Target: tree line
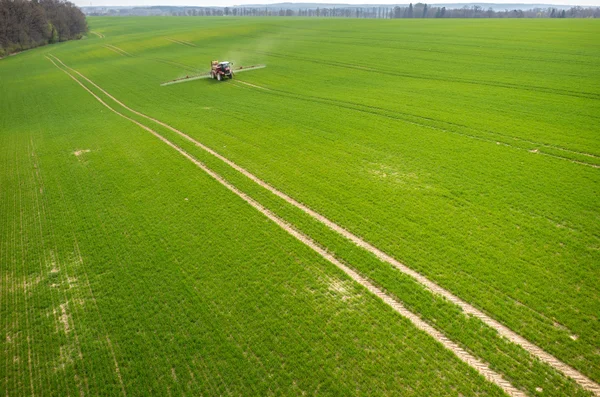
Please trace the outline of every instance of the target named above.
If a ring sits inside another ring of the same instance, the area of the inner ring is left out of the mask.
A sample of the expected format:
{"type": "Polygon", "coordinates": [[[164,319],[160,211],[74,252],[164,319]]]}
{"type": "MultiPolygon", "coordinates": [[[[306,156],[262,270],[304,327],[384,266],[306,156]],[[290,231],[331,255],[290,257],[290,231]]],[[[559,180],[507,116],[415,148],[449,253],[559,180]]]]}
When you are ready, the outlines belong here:
{"type": "MultiPolygon", "coordinates": [[[[172,10],[162,13],[162,15],[180,16],[279,16],[322,17],[361,18],[391,19],[402,18],[600,18],[600,7],[573,7],[569,9],[545,8],[535,8],[527,10],[517,9],[495,10],[491,8],[485,9],[479,6],[465,6],[461,8],[452,8],[431,6],[424,3],[411,4],[406,7],[397,6],[393,7],[345,7],[294,9],[277,9],[270,7],[197,7],[172,10]]],[[[89,15],[136,15],[136,9],[114,11],[106,13],[92,13],[89,15]]]]}
{"type": "Polygon", "coordinates": [[[52,43],[74,39],[79,39],[88,29],[85,16],[80,9],[70,2],[59,0],[0,0],[0,57],[16,52],[52,43]]]}
{"type": "Polygon", "coordinates": [[[315,6],[307,8],[300,7],[282,8],[277,5],[252,6],[212,7],[184,6],[143,6],[114,8],[110,7],[82,7],[83,12],[91,16],[216,16],[220,17],[237,16],[246,16],[259,17],[263,16],[310,17],[367,18],[387,19],[404,18],[600,18],[600,7],[551,7],[526,9],[509,9],[501,10],[473,5],[464,6],[460,8],[433,6],[423,3],[411,4],[407,6],[373,6],[369,7],[359,6],[321,7],[315,6]]]}

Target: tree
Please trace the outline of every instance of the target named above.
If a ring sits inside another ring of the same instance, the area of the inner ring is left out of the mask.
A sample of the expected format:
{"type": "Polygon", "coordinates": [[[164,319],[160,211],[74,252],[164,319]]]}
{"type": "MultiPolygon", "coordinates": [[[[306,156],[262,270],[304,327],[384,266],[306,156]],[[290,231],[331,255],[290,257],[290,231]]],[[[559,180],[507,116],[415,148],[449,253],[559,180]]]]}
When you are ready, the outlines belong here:
{"type": "Polygon", "coordinates": [[[409,18],[413,18],[413,6],[411,2],[409,5],[408,11],[407,14],[408,19],[409,18]]]}
{"type": "Polygon", "coordinates": [[[52,0],[0,0],[0,52],[4,54],[27,49],[54,42],[80,38],[83,33],[87,32],[87,24],[84,16],[80,9],[68,1],[52,0]]]}

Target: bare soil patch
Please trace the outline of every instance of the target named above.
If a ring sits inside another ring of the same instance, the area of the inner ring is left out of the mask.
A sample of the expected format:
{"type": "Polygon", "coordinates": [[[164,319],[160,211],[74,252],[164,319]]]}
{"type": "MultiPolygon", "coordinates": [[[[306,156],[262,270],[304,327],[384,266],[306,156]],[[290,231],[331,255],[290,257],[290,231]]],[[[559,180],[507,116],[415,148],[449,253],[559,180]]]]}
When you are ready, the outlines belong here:
{"type": "Polygon", "coordinates": [[[78,157],[85,153],[88,153],[92,150],[86,149],[82,149],[84,150],[77,150],[72,153],[77,157],[78,157]]]}

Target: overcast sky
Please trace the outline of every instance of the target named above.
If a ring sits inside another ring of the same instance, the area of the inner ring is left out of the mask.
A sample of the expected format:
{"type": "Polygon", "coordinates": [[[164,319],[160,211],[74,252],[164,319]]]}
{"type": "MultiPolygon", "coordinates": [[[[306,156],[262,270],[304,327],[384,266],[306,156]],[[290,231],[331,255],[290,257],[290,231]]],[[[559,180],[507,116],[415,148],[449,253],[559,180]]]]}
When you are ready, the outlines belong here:
{"type": "MultiPolygon", "coordinates": [[[[192,6],[228,6],[248,4],[264,4],[285,2],[285,0],[277,1],[245,0],[152,0],[89,0],[85,1],[77,0],[70,0],[78,6],[130,6],[151,5],[192,6]]],[[[530,2],[526,0],[498,0],[496,1],[486,1],[486,3],[493,3],[497,4],[506,3],[546,4],[569,5],[600,5],[600,0],[539,0],[530,2]]],[[[350,0],[348,1],[321,1],[325,3],[360,4],[407,4],[411,1],[401,2],[390,0],[350,0]]],[[[478,1],[461,0],[455,1],[451,0],[446,3],[469,3],[478,1]]],[[[432,4],[441,4],[445,1],[430,1],[420,0],[422,2],[432,4]]],[[[306,0],[305,3],[311,2],[316,3],[320,1],[306,0]]],[[[420,2],[416,0],[412,3],[420,2]]]]}

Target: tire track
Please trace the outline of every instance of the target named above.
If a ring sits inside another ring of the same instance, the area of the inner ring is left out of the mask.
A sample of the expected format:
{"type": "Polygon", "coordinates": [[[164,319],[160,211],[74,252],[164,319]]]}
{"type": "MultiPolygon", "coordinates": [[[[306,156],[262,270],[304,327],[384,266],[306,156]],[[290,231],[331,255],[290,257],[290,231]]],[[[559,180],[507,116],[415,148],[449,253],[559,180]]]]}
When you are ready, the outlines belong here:
{"type": "MultiPolygon", "coordinates": [[[[24,307],[25,329],[23,333],[25,336],[27,348],[27,370],[28,374],[30,391],[32,396],[35,396],[32,361],[31,332],[29,317],[30,317],[30,304],[28,301],[28,295],[29,297],[27,278],[28,270],[25,258],[26,258],[26,250],[25,237],[27,234],[24,217],[25,207],[23,196],[23,188],[25,185],[21,178],[21,174],[17,175],[19,182],[19,206],[21,210],[19,213],[19,228],[21,255],[20,260],[21,269],[23,276],[23,283],[22,287],[24,307]]],[[[17,268],[16,264],[17,260],[15,263],[15,268],[17,268]]]]}
{"type": "Polygon", "coordinates": [[[183,64],[173,61],[167,60],[160,58],[151,58],[152,60],[173,66],[176,66],[195,73],[199,73],[201,71],[200,70],[187,65],[183,64]]]}
{"type": "MultiPolygon", "coordinates": [[[[5,215],[0,223],[0,257],[0,263],[4,264],[0,272],[0,311],[9,313],[10,303],[10,293],[11,287],[8,282],[9,267],[11,247],[9,245],[9,241],[15,241],[10,239],[9,235],[11,230],[9,222],[10,216],[10,200],[7,193],[10,190],[5,188],[2,192],[2,198],[1,202],[2,213],[5,215]]],[[[2,379],[0,383],[0,390],[4,390],[5,395],[9,389],[9,345],[13,342],[9,333],[10,328],[8,322],[10,315],[3,315],[0,319],[0,325],[4,331],[3,352],[4,350],[4,367],[2,379]]],[[[0,156],[4,159],[2,166],[8,175],[14,175],[12,164],[10,160],[10,156],[0,156]]],[[[4,139],[3,143],[7,149],[8,145],[4,139]]]]}
{"type": "Polygon", "coordinates": [[[91,31],[89,32],[99,37],[100,38],[104,38],[106,37],[102,34],[94,31],[91,31]]]}
{"type": "Polygon", "coordinates": [[[115,46],[107,44],[102,46],[104,47],[120,54],[128,57],[134,57],[133,55],[115,46]]]}
{"type": "MultiPolygon", "coordinates": [[[[457,52],[446,51],[438,49],[425,49],[407,46],[399,46],[398,37],[391,38],[371,37],[363,37],[359,39],[351,36],[341,36],[336,34],[335,38],[328,37],[328,43],[332,43],[336,45],[349,45],[344,39],[352,40],[362,46],[372,46],[374,41],[393,44],[393,46],[384,46],[378,45],[378,48],[384,48],[393,51],[410,51],[428,54],[440,54],[456,56],[457,52]],[[336,40],[341,38],[342,41],[336,40]]],[[[521,57],[509,56],[503,54],[496,56],[491,56],[491,54],[485,54],[486,59],[500,59],[505,60],[507,59],[519,61],[540,61],[540,59],[535,57],[519,56],[521,57]]],[[[313,35],[294,33],[294,39],[302,43],[307,42],[322,43],[322,41],[315,40],[315,36],[313,35]],[[298,37],[305,37],[309,39],[298,39],[298,37]]],[[[480,45],[453,42],[452,45],[456,47],[464,47],[468,49],[481,50],[480,45]]],[[[440,44],[438,41],[414,40],[410,44],[421,45],[432,45],[436,46],[440,44]]],[[[591,61],[584,61],[578,60],[574,61],[570,58],[569,63],[581,64],[594,66],[598,64],[591,61]]],[[[459,54],[477,58],[482,56],[478,54],[474,54],[470,51],[460,53],[459,54]]],[[[564,63],[564,59],[557,58],[553,58],[548,61],[555,63],[564,63]]],[[[557,52],[540,51],[538,48],[538,51],[556,56],[557,52]]],[[[431,61],[431,58],[420,58],[410,57],[413,59],[431,61]]],[[[571,58],[575,55],[581,57],[586,55],[580,54],[568,54],[571,58]]],[[[320,34],[329,34],[322,31],[320,34]]]]}
{"type": "MultiPolygon", "coordinates": [[[[402,35],[401,41],[407,37],[406,33],[398,32],[386,33],[387,38],[381,38],[380,32],[369,31],[365,34],[378,33],[378,37],[365,37],[366,39],[375,40],[397,43],[399,42],[398,34],[402,35]]],[[[424,45],[435,44],[440,44],[437,35],[433,33],[420,32],[421,37],[431,38],[433,40],[412,40],[412,44],[424,45]]],[[[328,35],[334,32],[339,34],[339,30],[323,29],[316,29],[284,26],[288,30],[312,32],[321,35],[328,35]]],[[[555,55],[565,55],[568,57],[578,56],[580,57],[597,58],[593,55],[583,54],[575,52],[560,52],[553,50],[535,49],[541,53],[555,55]]],[[[479,44],[469,44],[452,42],[452,46],[458,46],[474,48],[480,48],[479,44]]],[[[486,42],[494,41],[500,44],[506,44],[505,39],[494,37],[485,37],[486,42]]],[[[453,35],[454,38],[460,40],[464,39],[473,40],[472,36],[465,36],[453,35]]],[[[539,41],[527,40],[521,40],[519,42],[537,45],[539,41]]],[[[357,39],[353,36],[335,36],[350,39],[357,39]]],[[[537,61],[540,59],[526,57],[524,59],[537,61]]],[[[520,59],[522,58],[511,57],[508,59],[520,59]]],[[[300,36],[313,37],[315,36],[302,35],[300,36]]],[[[450,52],[443,52],[445,54],[450,52]]],[[[586,64],[592,64],[590,62],[586,64]]]]}
{"type": "MultiPolygon", "coordinates": [[[[483,129],[470,127],[466,125],[432,118],[380,107],[352,102],[295,93],[282,90],[273,89],[238,80],[237,81],[248,86],[264,90],[283,94],[300,99],[304,98],[318,100],[324,103],[339,105],[339,104],[351,106],[353,110],[364,111],[352,107],[372,109],[376,111],[368,113],[370,113],[401,120],[412,124],[465,136],[490,142],[497,143],[496,140],[488,139],[454,131],[436,127],[426,124],[416,123],[405,118],[378,113],[377,111],[387,113],[401,114],[405,116],[426,121],[439,123],[459,128],[513,140],[529,144],[534,146],[546,148],[567,153],[596,159],[600,159],[600,155],[570,149],[555,145],[528,140],[520,137],[499,132],[483,129]]],[[[594,164],[544,152],[538,152],[541,154],[556,158],[567,160],[579,164],[586,165],[596,168],[600,168],[600,165],[594,164]]],[[[168,61],[157,58],[159,62],[169,62],[187,69],[192,70],[192,66],[172,61],[168,61]]],[[[237,73],[248,70],[252,70],[264,67],[264,64],[259,67],[250,67],[243,69],[233,71],[237,73]]],[[[516,146],[503,142],[503,146],[508,146],[522,150],[530,150],[516,146]]]]}
{"type": "Polygon", "coordinates": [[[583,92],[561,89],[547,87],[527,85],[521,85],[502,82],[496,82],[444,77],[413,74],[393,71],[335,61],[328,61],[305,57],[262,51],[254,51],[255,53],[279,58],[300,60],[319,64],[363,71],[393,76],[424,80],[428,80],[490,86],[512,89],[541,92],[574,97],[600,100],[600,94],[588,92],[583,92]]]}
{"type": "MultiPolygon", "coordinates": [[[[46,243],[44,237],[46,232],[43,226],[44,221],[47,219],[46,209],[40,199],[44,185],[39,172],[39,168],[36,161],[33,168],[35,170],[34,177],[42,190],[40,190],[40,194],[34,194],[35,202],[33,205],[35,209],[32,223],[35,224],[36,235],[38,233],[40,251],[43,255],[39,255],[39,259],[40,277],[47,276],[48,269],[45,256],[47,252],[46,243]]],[[[51,291],[49,295],[50,304],[53,309],[59,306],[55,298],[55,294],[51,291]]],[[[32,148],[32,157],[36,160],[35,151],[33,144],[33,140],[30,136],[30,144],[32,148]]],[[[56,310],[52,310],[52,314],[55,322],[58,323],[59,319],[57,317],[56,310]]],[[[68,391],[69,389],[68,384],[64,378],[63,380],[64,384],[63,387],[68,391]]],[[[54,342],[59,346],[60,342],[55,340],[54,342]]],[[[55,372],[55,367],[49,370],[55,372]]],[[[43,395],[44,388],[42,386],[41,390],[43,395]]],[[[45,360],[49,360],[47,356],[45,360]]]]}
{"type": "MultiPolygon", "coordinates": [[[[125,105],[79,72],[67,66],[55,56],[50,55],[66,68],[80,76],[124,108],[139,116],[154,122],[174,132],[225,163],[259,185],[312,217],[360,247],[373,254],[381,260],[393,266],[403,273],[411,277],[430,291],[445,298],[459,307],[467,314],[474,316],[512,342],[520,346],[541,361],[549,365],[566,376],[576,381],[580,386],[600,397],[600,386],[595,382],[577,370],[561,361],[491,317],[409,267],[317,212],[275,188],[240,166],[184,133],[165,123],[132,109],[125,105]]],[[[74,79],[88,91],[90,90],[69,74],[74,79]]]]}
{"type": "Polygon", "coordinates": [[[271,91],[271,89],[264,87],[256,85],[246,82],[239,80],[234,81],[238,86],[239,84],[239,83],[243,84],[247,86],[263,90],[270,91],[271,91]]]}
{"type": "MultiPolygon", "coordinates": [[[[90,395],[89,380],[86,373],[94,374],[89,369],[89,362],[84,357],[80,342],[77,323],[79,318],[75,310],[69,309],[77,298],[76,290],[71,284],[72,279],[69,274],[67,262],[60,260],[59,255],[57,253],[54,262],[58,270],[57,274],[60,279],[59,286],[56,292],[62,296],[62,300],[59,295],[59,304],[51,306],[57,311],[58,306],[61,313],[58,318],[64,327],[64,337],[68,343],[64,346],[74,346],[81,366],[83,367],[82,374],[75,361],[72,356],[73,364],[74,379],[80,396],[90,395]],[[83,376],[83,384],[82,382],[79,375],[83,376]]],[[[30,146],[27,148],[33,163],[33,170],[31,179],[33,182],[32,197],[39,216],[40,238],[44,235],[42,228],[42,224],[49,225],[46,229],[45,235],[49,235],[54,243],[50,243],[53,247],[50,252],[59,253],[58,245],[56,245],[55,230],[52,224],[46,223],[46,208],[45,201],[42,196],[44,183],[40,171],[37,153],[32,138],[30,138],[30,146]],[[44,222],[41,221],[43,216],[44,222]]]]}
{"type": "Polygon", "coordinates": [[[25,294],[20,294],[18,282],[19,278],[18,265],[19,259],[17,253],[23,245],[22,240],[22,232],[21,221],[23,212],[22,195],[23,184],[21,180],[21,167],[19,163],[18,154],[15,152],[15,164],[18,193],[15,192],[14,207],[13,230],[13,243],[11,259],[11,268],[12,272],[11,287],[13,298],[13,305],[14,310],[12,324],[12,328],[15,341],[14,343],[13,360],[12,366],[17,370],[12,372],[17,374],[13,379],[13,389],[17,395],[22,388],[24,390],[20,393],[25,393],[23,382],[24,377],[23,358],[19,350],[24,332],[22,333],[19,313],[22,308],[19,301],[19,294],[25,299],[25,294]]]}
{"type": "MultiPolygon", "coordinates": [[[[425,322],[417,315],[408,310],[399,302],[382,291],[356,272],[338,260],[309,237],[303,234],[246,194],[235,187],[218,174],[178,146],[147,126],[117,111],[105,102],[66,70],[61,68],[51,59],[47,57],[52,63],[82,87],[103,105],[116,114],[130,121],[153,135],[164,143],[177,151],[230,191],[235,194],[261,213],[289,234],[310,248],[322,257],[340,269],[349,277],[375,295],[402,316],[408,319],[414,326],[423,331],[435,339],[444,347],[456,355],[459,359],[472,367],[487,380],[495,384],[509,395],[517,397],[526,396],[523,392],[513,386],[500,375],[494,371],[485,363],[475,357],[447,338],[440,332],[425,322]]],[[[54,57],[62,64],[58,58],[54,57]]]]}
{"type": "MultiPolygon", "coordinates": [[[[167,60],[160,58],[148,58],[154,61],[185,69],[185,70],[197,73],[199,72],[199,70],[191,66],[180,63],[173,61],[167,60]]],[[[109,45],[104,45],[102,46],[120,55],[129,57],[133,57],[135,56],[115,46],[109,45]]]]}
{"type": "Polygon", "coordinates": [[[108,45],[103,45],[104,48],[109,49],[109,50],[114,52],[120,55],[125,55],[115,49],[112,48],[107,46],[108,45]]]}
{"type": "MultiPolygon", "coordinates": [[[[111,355],[114,361],[116,374],[120,384],[121,389],[123,396],[127,395],[118,364],[114,351],[113,346],[109,338],[108,334],[105,330],[107,344],[108,344],[111,355]]],[[[87,273],[85,275],[87,284],[97,310],[98,308],[96,300],[88,280],[87,273]]],[[[78,258],[83,264],[83,262],[76,237],[75,240],[76,248],[77,252],[78,258]]],[[[111,110],[115,111],[107,105],[98,98],[97,99],[111,110]]],[[[72,78],[80,84],[82,84],[75,79],[64,70],[62,71],[66,73],[72,78]]],[[[47,56],[45,57],[48,59],[58,68],[58,66],[47,56]]],[[[100,318],[103,328],[105,328],[101,316],[100,318]]],[[[87,87],[83,86],[85,87],[87,91],[87,87]]],[[[98,311],[99,316],[100,312],[98,311]]],[[[90,93],[92,92],[88,90],[90,93]]],[[[61,194],[62,196],[62,189],[61,194]]],[[[40,223],[41,226],[41,220],[40,223]]]]}
{"type": "Polygon", "coordinates": [[[237,80],[238,82],[256,88],[271,92],[272,94],[306,101],[340,107],[346,109],[353,110],[397,120],[414,125],[435,130],[463,136],[474,139],[505,146],[551,157],[594,168],[600,168],[600,165],[563,156],[542,151],[538,149],[532,150],[505,142],[499,142],[498,139],[510,139],[539,147],[545,148],[576,155],[583,156],[595,159],[600,159],[600,156],[589,153],[581,152],[552,145],[531,141],[521,138],[505,134],[487,130],[478,129],[457,123],[450,122],[403,112],[350,102],[295,93],[263,87],[237,80]],[[497,136],[497,138],[493,139],[427,124],[425,122],[437,123],[456,128],[464,129],[488,135],[497,136]],[[415,119],[424,121],[422,122],[415,121],[415,119]]]}
{"type": "Polygon", "coordinates": [[[198,47],[194,44],[186,41],[182,41],[169,38],[166,38],[166,40],[171,41],[171,42],[179,44],[190,47],[198,47]]]}
{"type": "MultiPolygon", "coordinates": [[[[101,325],[110,353],[112,359],[115,367],[115,372],[117,376],[123,396],[127,396],[125,386],[122,377],[119,365],[115,354],[113,345],[109,337],[109,335],[101,315],[96,299],[90,284],[88,276],[87,271],[84,270],[85,282],[88,288],[91,297],[98,315],[101,325]]],[[[76,236],[73,231],[76,252],[80,266],[84,264],[76,236]]]]}

